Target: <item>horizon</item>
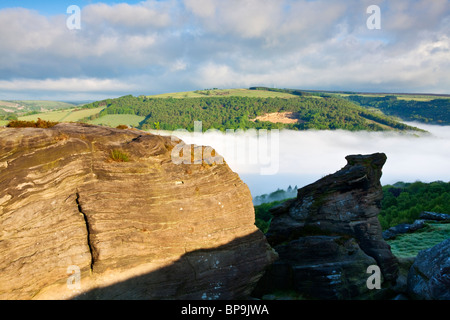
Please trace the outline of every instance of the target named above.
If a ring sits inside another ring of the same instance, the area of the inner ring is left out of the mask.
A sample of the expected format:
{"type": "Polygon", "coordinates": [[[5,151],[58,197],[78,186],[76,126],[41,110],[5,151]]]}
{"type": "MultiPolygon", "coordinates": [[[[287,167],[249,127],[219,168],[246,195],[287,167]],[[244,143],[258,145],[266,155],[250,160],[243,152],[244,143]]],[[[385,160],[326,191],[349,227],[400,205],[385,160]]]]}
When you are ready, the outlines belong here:
{"type": "MultiPolygon", "coordinates": [[[[418,92],[396,92],[378,91],[368,92],[348,90],[317,90],[313,89],[291,88],[277,88],[275,89],[290,90],[297,90],[306,92],[329,93],[348,93],[356,95],[400,95],[423,96],[450,97],[450,93],[440,93],[418,92]]],[[[125,95],[116,96],[108,96],[101,99],[83,99],[79,100],[69,99],[16,99],[12,98],[6,99],[0,99],[0,101],[47,101],[64,102],[69,103],[78,102],[89,103],[102,100],[119,98],[125,95]]],[[[145,96],[150,96],[164,94],[174,94],[188,92],[192,92],[198,90],[208,90],[204,88],[200,89],[201,88],[190,91],[184,91],[186,90],[171,92],[165,92],[157,93],[150,95],[145,96]]],[[[214,88],[220,90],[225,90],[242,89],[246,90],[250,88],[214,88]]],[[[140,95],[138,95],[132,95],[136,97],[140,95]]]]}
{"type": "Polygon", "coordinates": [[[244,88],[259,86],[324,91],[349,91],[373,93],[434,94],[449,94],[450,80],[450,0],[428,1],[423,0],[386,2],[382,0],[347,1],[343,3],[329,0],[308,1],[304,0],[231,0],[226,2],[214,0],[87,1],[18,1],[6,0],[0,3],[0,48],[3,57],[0,63],[0,100],[47,100],[60,101],[99,100],[131,94],[135,96],[190,91],[206,88],[244,88]],[[379,9],[378,13],[372,9],[374,5],[379,9]]]}

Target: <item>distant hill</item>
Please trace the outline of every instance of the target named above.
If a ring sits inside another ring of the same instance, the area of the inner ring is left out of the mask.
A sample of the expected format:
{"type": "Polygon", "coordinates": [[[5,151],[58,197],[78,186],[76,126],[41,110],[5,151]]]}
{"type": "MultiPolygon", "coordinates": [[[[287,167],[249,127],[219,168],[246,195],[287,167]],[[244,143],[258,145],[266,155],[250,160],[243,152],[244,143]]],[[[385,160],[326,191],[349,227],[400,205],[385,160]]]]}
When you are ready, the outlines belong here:
{"type": "Polygon", "coordinates": [[[195,121],[202,121],[202,130],[215,129],[224,131],[228,129],[280,129],[303,130],[311,129],[324,130],[334,130],[338,129],[354,131],[362,130],[373,131],[398,130],[421,130],[402,123],[379,112],[374,112],[345,99],[340,97],[305,93],[295,90],[285,91],[254,89],[208,89],[183,93],[152,96],[142,96],[136,97],[129,95],[114,99],[107,99],[87,104],[83,108],[105,108],[97,115],[93,115],[83,120],[90,122],[108,115],[136,115],[144,118],[137,127],[146,130],[151,129],[174,130],[182,128],[193,132],[195,121]]]}
{"type": "Polygon", "coordinates": [[[202,121],[203,130],[214,128],[223,131],[227,129],[249,129],[334,130],[339,129],[353,131],[420,130],[402,123],[401,121],[414,121],[433,124],[450,125],[450,95],[365,93],[355,92],[303,90],[299,89],[285,89],[262,87],[222,89],[213,88],[200,90],[152,95],[127,96],[97,101],[75,101],[71,102],[53,101],[14,100],[0,101],[0,125],[12,119],[35,120],[39,118],[52,121],[74,121],[111,126],[122,124],[146,130],[153,129],[173,130],[181,128],[194,131],[194,121],[202,121]],[[80,109],[87,110],[80,113],[80,109]]]}
{"type": "Polygon", "coordinates": [[[331,96],[343,98],[353,102],[374,112],[379,111],[386,115],[397,117],[404,121],[415,121],[424,123],[444,125],[450,125],[450,94],[403,93],[373,93],[342,91],[325,91],[311,90],[289,89],[278,89],[262,87],[254,87],[253,90],[267,90],[305,96],[319,96],[323,97],[327,96],[331,96]]]}
{"type": "Polygon", "coordinates": [[[66,102],[58,101],[36,100],[10,100],[6,101],[0,101],[0,110],[17,113],[23,113],[33,111],[41,112],[53,110],[58,109],[62,109],[71,108],[75,106],[75,104],[66,102]]]}
{"type": "Polygon", "coordinates": [[[243,88],[225,89],[221,89],[213,88],[211,89],[207,89],[185,92],[169,93],[153,95],[145,96],[148,98],[189,98],[212,97],[245,97],[268,98],[294,98],[297,96],[289,92],[278,91],[272,90],[259,90],[257,91],[253,88],[247,89],[243,88]]]}
{"type": "Polygon", "coordinates": [[[445,125],[450,125],[450,98],[423,98],[400,99],[396,96],[388,95],[381,97],[376,96],[372,97],[357,95],[348,95],[347,99],[360,105],[367,108],[376,108],[388,115],[395,116],[407,121],[417,121],[425,123],[445,125]]]}

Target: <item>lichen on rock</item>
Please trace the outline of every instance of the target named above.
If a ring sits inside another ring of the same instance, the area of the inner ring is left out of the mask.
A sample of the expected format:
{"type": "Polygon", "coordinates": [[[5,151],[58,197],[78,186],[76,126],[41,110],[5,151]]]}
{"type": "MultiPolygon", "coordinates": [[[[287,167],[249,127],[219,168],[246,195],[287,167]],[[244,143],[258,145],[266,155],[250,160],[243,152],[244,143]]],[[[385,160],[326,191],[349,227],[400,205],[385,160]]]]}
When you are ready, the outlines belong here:
{"type": "Polygon", "coordinates": [[[135,130],[127,130],[80,124],[61,123],[49,128],[6,128],[0,130],[0,163],[8,163],[0,168],[0,250],[2,257],[0,264],[0,299],[201,299],[203,295],[225,299],[234,299],[247,296],[267,267],[277,257],[263,235],[254,225],[254,210],[249,189],[226,164],[216,165],[176,164],[171,161],[171,152],[179,140],[135,130]],[[71,289],[67,282],[71,276],[68,270],[80,270],[81,288],[71,289]],[[129,156],[129,161],[120,162],[110,161],[111,150],[121,150],[129,156]],[[212,265],[204,261],[211,258],[218,262],[212,265]]]}

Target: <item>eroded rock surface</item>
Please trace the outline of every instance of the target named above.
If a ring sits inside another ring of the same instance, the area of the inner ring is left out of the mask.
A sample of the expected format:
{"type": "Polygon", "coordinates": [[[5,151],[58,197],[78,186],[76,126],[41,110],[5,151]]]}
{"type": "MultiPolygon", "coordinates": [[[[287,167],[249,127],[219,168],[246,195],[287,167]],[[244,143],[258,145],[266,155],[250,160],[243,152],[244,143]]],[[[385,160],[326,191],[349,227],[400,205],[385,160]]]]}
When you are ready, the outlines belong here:
{"type": "Polygon", "coordinates": [[[381,170],[386,160],[385,154],[377,153],[370,155],[351,155],[346,157],[348,164],[340,170],[298,190],[297,198],[286,202],[272,210],[274,215],[267,236],[269,242],[279,254],[280,258],[262,281],[262,286],[285,289],[293,289],[308,297],[326,299],[350,299],[361,296],[369,292],[366,282],[369,276],[366,269],[371,265],[377,265],[381,269],[383,285],[395,282],[398,272],[398,261],[383,238],[381,226],[378,220],[382,191],[380,182],[381,170]]]}
{"type": "Polygon", "coordinates": [[[130,130],[124,130],[78,124],[59,124],[49,129],[25,128],[10,128],[0,129],[0,275],[0,299],[132,298],[137,299],[232,299],[247,296],[266,268],[277,256],[254,225],[254,212],[251,195],[248,188],[226,164],[174,164],[171,160],[171,151],[181,140],[130,130]],[[111,161],[110,154],[115,148],[129,155],[129,162],[111,161]],[[80,271],[80,283],[72,274],[78,267],[80,271]]]}
{"type": "Polygon", "coordinates": [[[426,300],[450,300],[450,239],[448,239],[428,249],[420,251],[410,269],[408,276],[408,294],[415,299],[426,300]]]}

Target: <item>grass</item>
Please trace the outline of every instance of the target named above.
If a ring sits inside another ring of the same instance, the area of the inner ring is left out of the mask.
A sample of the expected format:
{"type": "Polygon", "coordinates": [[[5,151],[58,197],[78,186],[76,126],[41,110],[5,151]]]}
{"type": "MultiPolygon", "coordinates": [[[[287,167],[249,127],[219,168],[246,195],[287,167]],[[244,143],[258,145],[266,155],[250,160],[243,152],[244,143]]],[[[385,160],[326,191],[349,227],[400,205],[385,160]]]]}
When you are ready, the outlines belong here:
{"type": "Polygon", "coordinates": [[[46,112],[25,116],[19,117],[19,120],[28,121],[35,121],[39,118],[49,121],[66,122],[75,122],[86,117],[99,113],[104,107],[92,109],[80,109],[74,108],[70,109],[58,110],[46,112]]]}
{"type": "Polygon", "coordinates": [[[58,101],[36,100],[8,100],[6,101],[0,101],[0,108],[5,108],[11,111],[24,114],[30,111],[49,112],[47,111],[74,108],[75,106],[74,104],[58,101]]]}
{"type": "Polygon", "coordinates": [[[26,116],[22,116],[18,118],[19,120],[24,121],[35,121],[39,118],[49,121],[59,121],[66,116],[71,111],[65,110],[56,110],[58,111],[45,112],[26,116]]]}
{"type": "Polygon", "coordinates": [[[375,93],[371,94],[365,93],[354,93],[350,94],[346,93],[337,93],[336,95],[343,97],[346,97],[352,95],[358,95],[368,97],[379,97],[392,96],[396,96],[398,100],[403,100],[410,101],[408,100],[423,101],[430,101],[436,99],[450,99],[450,97],[446,96],[432,95],[421,95],[393,94],[375,93]]]}
{"type": "Polygon", "coordinates": [[[100,108],[88,109],[71,109],[73,110],[64,117],[65,118],[60,119],[60,121],[69,122],[75,122],[80,120],[86,117],[97,114],[102,110],[105,109],[102,107],[98,107],[100,108]]]}
{"type": "Polygon", "coordinates": [[[89,121],[90,124],[99,125],[105,125],[116,128],[117,126],[122,125],[127,125],[131,126],[136,127],[140,124],[139,123],[145,119],[145,117],[135,115],[127,114],[120,114],[116,115],[110,114],[112,115],[106,115],[94,120],[89,121]]]}
{"type": "Polygon", "coordinates": [[[266,98],[271,97],[290,98],[299,97],[288,93],[269,91],[260,90],[238,89],[218,89],[210,90],[206,89],[204,90],[200,90],[185,92],[170,93],[148,96],[150,98],[184,98],[207,97],[217,97],[230,96],[253,97],[266,98]]]}
{"type": "Polygon", "coordinates": [[[110,151],[110,159],[116,162],[127,162],[129,161],[129,157],[128,154],[120,150],[116,149],[110,151]]]}
{"type": "Polygon", "coordinates": [[[387,241],[394,255],[398,257],[415,257],[419,251],[430,248],[439,243],[449,238],[450,238],[450,223],[428,223],[426,227],[415,232],[397,236],[395,239],[387,241]]]}
{"type": "Polygon", "coordinates": [[[16,103],[20,105],[22,105],[28,108],[32,108],[37,109],[35,108],[52,109],[65,109],[69,108],[74,107],[74,105],[69,103],[58,101],[36,100],[14,100],[8,102],[16,103]]]}

